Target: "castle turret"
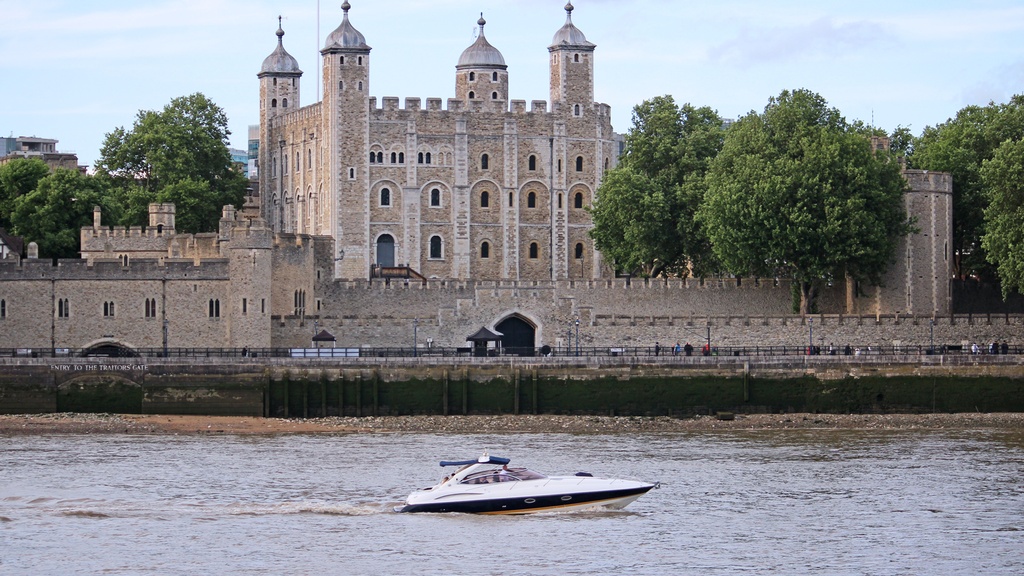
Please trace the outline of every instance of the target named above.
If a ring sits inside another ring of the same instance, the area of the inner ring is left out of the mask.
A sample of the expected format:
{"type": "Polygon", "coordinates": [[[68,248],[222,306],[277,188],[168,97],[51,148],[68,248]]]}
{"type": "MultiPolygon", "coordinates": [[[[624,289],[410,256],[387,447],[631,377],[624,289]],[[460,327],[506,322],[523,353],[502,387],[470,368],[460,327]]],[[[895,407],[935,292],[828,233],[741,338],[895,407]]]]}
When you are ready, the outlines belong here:
{"type": "Polygon", "coordinates": [[[463,52],[456,67],[456,98],[466,102],[473,100],[483,100],[508,102],[508,76],[507,67],[501,53],[487,41],[484,32],[485,22],[482,13],[478,21],[479,33],[475,42],[463,52]]]}
{"type": "Polygon", "coordinates": [[[568,108],[574,116],[582,116],[594,101],[594,65],[593,58],[596,45],[588,41],[583,33],[572,24],[571,15],[574,8],[570,1],[565,7],[567,18],[565,25],[556,33],[549,48],[550,58],[550,97],[553,105],[557,102],[562,103],[563,108],[568,108]]]}
{"type": "Polygon", "coordinates": [[[280,208],[280,201],[283,177],[286,171],[285,158],[279,145],[271,141],[272,125],[275,119],[291,110],[300,107],[300,80],[302,73],[295,58],[290,55],[283,47],[284,32],[281,26],[279,16],[279,27],[276,33],[278,40],[278,46],[264,61],[258,76],[260,83],[260,132],[259,163],[260,189],[267,192],[263,215],[272,225],[283,224],[283,214],[280,208]]]}
{"type": "Polygon", "coordinates": [[[336,238],[335,275],[342,278],[365,278],[369,269],[369,218],[365,200],[369,182],[368,156],[369,152],[369,58],[371,47],[366,44],[365,38],[349,21],[350,2],[342,3],[343,21],[328,37],[322,50],[323,62],[324,99],[322,105],[322,142],[326,155],[326,173],[330,175],[326,189],[328,197],[322,201],[327,229],[336,238]]]}

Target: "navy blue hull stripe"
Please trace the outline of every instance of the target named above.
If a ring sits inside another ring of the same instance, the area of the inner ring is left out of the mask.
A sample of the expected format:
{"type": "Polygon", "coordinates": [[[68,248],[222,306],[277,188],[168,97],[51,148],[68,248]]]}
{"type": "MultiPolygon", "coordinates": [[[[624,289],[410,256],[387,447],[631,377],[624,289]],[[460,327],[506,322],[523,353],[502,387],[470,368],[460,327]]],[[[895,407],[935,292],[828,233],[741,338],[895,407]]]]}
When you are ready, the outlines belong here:
{"type": "Polygon", "coordinates": [[[407,505],[399,511],[403,512],[415,512],[499,514],[521,511],[562,508],[568,506],[578,506],[582,504],[595,503],[643,494],[650,490],[651,485],[637,488],[566,495],[556,495],[526,498],[522,497],[499,499],[471,500],[455,502],[443,502],[407,505]],[[562,499],[569,495],[569,500],[562,499]]]}

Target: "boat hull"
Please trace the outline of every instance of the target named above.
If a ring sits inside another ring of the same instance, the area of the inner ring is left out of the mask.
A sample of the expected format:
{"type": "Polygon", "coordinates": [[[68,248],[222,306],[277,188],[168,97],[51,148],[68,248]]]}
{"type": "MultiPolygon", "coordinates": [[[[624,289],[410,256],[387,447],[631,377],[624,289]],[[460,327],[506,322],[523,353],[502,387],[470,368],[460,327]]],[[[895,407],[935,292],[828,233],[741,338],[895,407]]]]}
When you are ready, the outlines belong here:
{"type": "Polygon", "coordinates": [[[478,498],[418,503],[410,503],[396,510],[400,512],[458,513],[488,514],[493,515],[557,512],[594,508],[621,509],[647,492],[655,486],[648,484],[644,484],[634,487],[612,490],[545,495],[492,498],[478,498]]]}

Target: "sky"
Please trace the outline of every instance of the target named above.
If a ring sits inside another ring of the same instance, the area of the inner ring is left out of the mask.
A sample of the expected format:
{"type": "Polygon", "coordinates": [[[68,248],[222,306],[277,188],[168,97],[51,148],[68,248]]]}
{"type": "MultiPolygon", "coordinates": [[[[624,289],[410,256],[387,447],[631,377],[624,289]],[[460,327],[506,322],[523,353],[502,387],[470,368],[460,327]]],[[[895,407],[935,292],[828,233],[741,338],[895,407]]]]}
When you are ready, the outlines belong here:
{"type": "MultiPolygon", "coordinates": [[[[890,131],[901,125],[917,134],[952,117],[964,106],[1008,101],[1013,94],[1024,93],[1024,8],[1023,0],[860,0],[856,2],[824,0],[574,0],[573,22],[595,45],[595,100],[611,105],[615,130],[624,134],[632,127],[632,107],[655,96],[672,95],[677,102],[711,107],[728,119],[759,111],[781,90],[804,88],[817,92],[849,120],[859,120],[890,131]]],[[[130,129],[139,110],[159,110],[176,97],[202,92],[227,112],[232,147],[246,149],[248,126],[258,123],[258,73],[264,59],[275,49],[279,15],[283,17],[284,44],[303,69],[301,106],[319,101],[319,52],[327,35],[343,21],[339,0],[0,0],[3,28],[0,38],[0,136],[34,136],[59,140],[58,149],[78,153],[80,164],[94,165],[106,134],[121,126],[130,129]]],[[[455,90],[455,66],[463,50],[474,42],[477,20],[483,12],[488,41],[502,52],[510,72],[510,99],[549,100],[547,47],[565,20],[565,0],[351,0],[350,20],[372,46],[369,94],[376,97],[452,98],[455,90]]]]}

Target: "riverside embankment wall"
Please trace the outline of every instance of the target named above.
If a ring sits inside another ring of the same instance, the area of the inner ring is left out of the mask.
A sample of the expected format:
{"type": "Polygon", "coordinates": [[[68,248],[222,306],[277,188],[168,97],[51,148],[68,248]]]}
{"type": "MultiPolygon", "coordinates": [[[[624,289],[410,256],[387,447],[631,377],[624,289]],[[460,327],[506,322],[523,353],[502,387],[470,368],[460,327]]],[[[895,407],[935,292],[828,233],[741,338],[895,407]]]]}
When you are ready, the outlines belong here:
{"type": "Polygon", "coordinates": [[[0,413],[99,412],[297,417],[438,414],[508,414],[691,415],[725,411],[745,413],[772,412],[1024,412],[1024,356],[880,356],[853,357],[822,356],[779,358],[723,357],[543,358],[519,359],[461,358],[398,358],[383,363],[368,359],[131,359],[1,359],[0,364],[0,413]]]}

